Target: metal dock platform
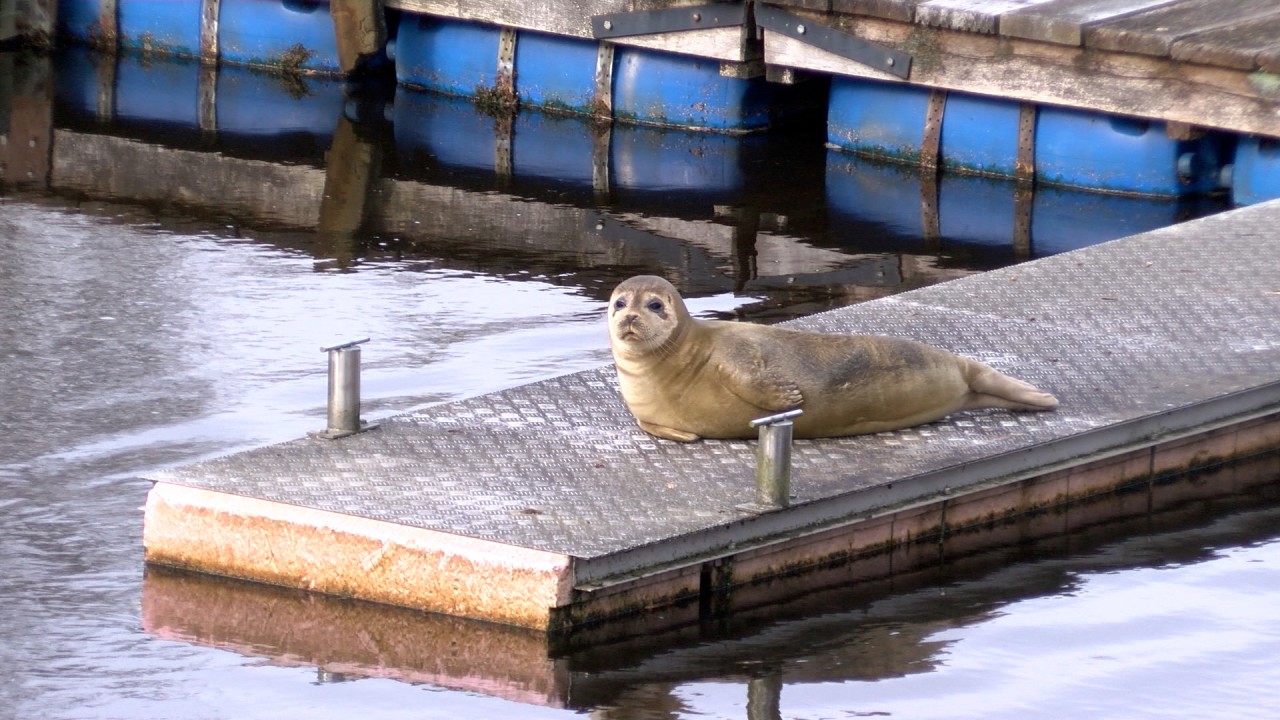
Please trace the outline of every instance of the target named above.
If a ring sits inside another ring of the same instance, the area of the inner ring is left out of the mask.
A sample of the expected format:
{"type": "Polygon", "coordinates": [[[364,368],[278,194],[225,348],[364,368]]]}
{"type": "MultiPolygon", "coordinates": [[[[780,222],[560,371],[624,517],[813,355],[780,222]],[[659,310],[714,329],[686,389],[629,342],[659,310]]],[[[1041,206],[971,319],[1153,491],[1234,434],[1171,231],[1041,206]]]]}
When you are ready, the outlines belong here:
{"type": "Polygon", "coordinates": [[[791,507],[756,515],[738,509],[754,498],[754,442],[706,441],[688,445],[653,439],[638,429],[621,401],[609,366],[381,420],[378,429],[337,440],[306,438],[158,473],[146,507],[144,542],[148,562],[555,632],[620,615],[681,606],[705,612],[733,594],[769,594],[765,580],[864,558],[866,577],[895,573],[959,533],[1090,496],[1157,482],[1175,473],[1280,448],[1280,255],[1275,252],[1280,202],[1271,202],[807,318],[795,324],[815,330],[905,335],[980,359],[1057,394],[1063,405],[1052,413],[973,412],[914,429],[868,436],[796,442],[791,507]]]}

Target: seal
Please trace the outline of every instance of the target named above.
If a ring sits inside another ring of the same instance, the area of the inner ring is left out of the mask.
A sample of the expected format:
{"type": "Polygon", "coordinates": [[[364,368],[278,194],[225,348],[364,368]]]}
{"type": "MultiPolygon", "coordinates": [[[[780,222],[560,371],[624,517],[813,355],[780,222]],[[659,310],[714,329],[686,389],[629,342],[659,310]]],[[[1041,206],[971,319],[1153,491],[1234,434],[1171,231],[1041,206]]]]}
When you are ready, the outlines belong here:
{"type": "Polygon", "coordinates": [[[659,276],[635,276],[620,283],[611,295],[609,310],[610,343],[624,401],[642,429],[655,436],[685,442],[706,438],[746,438],[756,434],[747,424],[753,418],[799,407],[805,412],[795,420],[794,436],[801,438],[845,436],[897,429],[934,421],[961,410],[996,408],[1029,411],[1051,410],[1059,404],[1054,396],[983,364],[919,342],[885,336],[820,333],[746,323],[692,318],[676,288],[659,276]]]}

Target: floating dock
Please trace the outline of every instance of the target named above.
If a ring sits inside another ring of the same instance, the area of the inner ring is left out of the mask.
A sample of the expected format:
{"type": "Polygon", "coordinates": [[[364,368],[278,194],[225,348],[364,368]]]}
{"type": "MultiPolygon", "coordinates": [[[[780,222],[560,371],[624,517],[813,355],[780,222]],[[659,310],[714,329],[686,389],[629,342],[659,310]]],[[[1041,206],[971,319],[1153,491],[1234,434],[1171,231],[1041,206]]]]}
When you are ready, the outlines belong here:
{"type": "Polygon", "coordinates": [[[653,439],[638,429],[622,403],[609,366],[381,420],[376,429],[337,440],[306,438],[158,473],[146,505],[144,547],[150,563],[560,633],[615,618],[653,611],[714,613],[728,597],[768,596],[771,586],[811,569],[856,563],[859,578],[884,577],[1009,519],[1056,523],[1067,533],[1066,516],[1042,511],[1079,500],[1151,484],[1187,471],[1280,448],[1280,258],[1273,252],[1280,202],[1271,202],[810,317],[794,324],[810,330],[904,335],[980,359],[1057,394],[1063,405],[1054,413],[973,412],[917,428],[868,436],[795,442],[791,506],[758,514],[740,509],[754,498],[754,441],[704,441],[688,445],[653,439]]]}
{"type": "MultiPolygon", "coordinates": [[[[798,115],[826,111],[830,145],[949,170],[1140,195],[1175,196],[1228,190],[1239,205],[1280,196],[1280,6],[1269,0],[1131,0],[1109,4],[1088,0],[792,0],[704,3],[675,0],[636,4],[619,0],[532,4],[511,0],[458,3],[451,0],[179,0],[59,0],[57,35],[113,50],[198,57],[206,63],[244,64],[290,73],[343,73],[357,78],[391,68],[400,86],[468,96],[493,113],[525,106],[615,121],[731,133],[766,131],[798,115]]],[[[219,90],[203,75],[194,93],[212,100],[219,90]]]]}
{"type": "Polygon", "coordinates": [[[141,597],[141,627],[157,638],[219,649],[284,667],[314,666],[319,682],[379,677],[499,697],[521,703],[586,710],[619,703],[637,688],[654,682],[664,687],[713,677],[746,685],[748,697],[773,698],[772,708],[785,707],[780,688],[909,674],[936,657],[935,633],[955,627],[958,615],[979,619],[998,612],[1008,597],[1068,592],[1071,575],[1083,570],[1105,573],[1143,563],[1131,553],[1138,546],[1150,557],[1171,557],[1186,563],[1211,556],[1225,533],[1234,542],[1269,541],[1280,518],[1280,453],[1271,453],[1128,492],[1121,503],[1110,493],[1016,525],[1012,541],[975,551],[970,535],[951,536],[945,546],[961,546],[962,552],[940,552],[932,565],[881,580],[862,580],[857,563],[792,578],[770,586],[769,603],[733,604],[731,612],[707,622],[685,622],[666,627],[650,615],[568,636],[549,636],[519,628],[332,598],[253,583],[234,582],[152,566],[144,573],[141,597]],[[785,661],[762,668],[759,659],[765,653],[785,661]]]}

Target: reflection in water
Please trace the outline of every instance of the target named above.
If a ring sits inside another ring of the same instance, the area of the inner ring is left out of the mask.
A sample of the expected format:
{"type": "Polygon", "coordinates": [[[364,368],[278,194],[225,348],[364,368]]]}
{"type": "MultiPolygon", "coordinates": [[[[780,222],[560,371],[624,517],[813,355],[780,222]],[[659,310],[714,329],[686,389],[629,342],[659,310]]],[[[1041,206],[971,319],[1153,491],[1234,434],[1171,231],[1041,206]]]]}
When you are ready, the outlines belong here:
{"type": "Polygon", "coordinates": [[[1066,715],[1259,714],[1276,706],[1276,500],[1266,494],[1182,506],[1186,518],[1144,514],[1122,529],[1123,542],[1079,535],[870,585],[832,579],[777,605],[743,610],[720,620],[548,648],[540,636],[448,619],[142,568],[139,541],[146,484],[135,478],[158,466],[292,438],[324,426],[324,344],[364,336],[366,419],[608,362],[601,304],[619,278],[642,271],[677,279],[697,314],[775,320],[879,296],[1173,222],[1211,207],[1040,190],[1030,199],[1005,182],[920,175],[830,152],[802,128],[792,136],[738,139],[617,126],[606,132],[575,119],[528,112],[501,124],[461,101],[394,90],[394,98],[346,98],[338,84],[310,78],[295,80],[136,56],[109,58],[74,49],[55,58],[0,53],[0,428],[0,668],[0,706],[15,716],[119,718],[328,717],[604,717],[1025,716],[1050,707],[1066,715]]]}
{"type": "Polygon", "coordinates": [[[872,298],[1032,257],[1055,253],[1154,228],[1221,208],[1214,201],[1131,198],[1061,189],[1027,191],[1010,182],[946,175],[939,181],[912,168],[878,164],[822,147],[821,118],[783,134],[739,137],[619,125],[607,129],[575,117],[525,111],[512,120],[489,117],[464,100],[399,89],[376,89],[344,102],[341,82],[319,78],[284,79],[239,68],[203,74],[198,64],[133,55],[111,57],[75,48],[58,55],[53,190],[184,206],[202,215],[229,216],[239,225],[298,228],[313,234],[305,250],[345,267],[373,257],[423,255],[481,272],[574,275],[566,284],[611,286],[620,272],[657,272],[677,279],[687,295],[729,291],[763,295],[754,317],[780,319],[872,298]]]}

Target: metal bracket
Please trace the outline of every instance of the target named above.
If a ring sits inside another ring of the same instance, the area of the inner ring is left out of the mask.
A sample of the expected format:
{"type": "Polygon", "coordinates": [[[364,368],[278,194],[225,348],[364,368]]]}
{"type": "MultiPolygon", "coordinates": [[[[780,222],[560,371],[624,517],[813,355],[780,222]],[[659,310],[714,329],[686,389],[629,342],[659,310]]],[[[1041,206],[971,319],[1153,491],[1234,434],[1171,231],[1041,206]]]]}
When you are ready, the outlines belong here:
{"type": "Polygon", "coordinates": [[[716,3],[718,4],[596,15],[591,18],[593,38],[600,39],[714,28],[743,26],[747,19],[747,3],[716,3]]]}
{"type": "Polygon", "coordinates": [[[611,122],[613,102],[612,95],[613,73],[615,47],[612,43],[602,42],[598,44],[596,66],[594,78],[593,113],[597,118],[611,122]]]}
{"type": "Polygon", "coordinates": [[[1015,164],[1015,177],[1020,182],[1034,182],[1035,176],[1035,130],[1038,108],[1034,103],[1022,103],[1020,107],[1017,146],[1017,154],[1015,164]]]}
{"type": "Polygon", "coordinates": [[[501,27],[499,35],[499,41],[497,59],[495,88],[503,95],[514,95],[515,69],[515,59],[517,40],[517,30],[510,27],[501,27]]]}
{"type": "Polygon", "coordinates": [[[927,108],[922,139],[920,155],[920,164],[923,169],[936,171],[939,166],[940,140],[948,91],[936,88],[931,91],[927,108]]]}
{"type": "Polygon", "coordinates": [[[787,36],[826,51],[882,71],[903,79],[909,76],[912,59],[910,54],[895,50],[813,22],[768,5],[757,4],[754,9],[755,21],[758,26],[787,36]]]}
{"type": "Polygon", "coordinates": [[[724,27],[745,26],[753,12],[755,25],[793,38],[840,56],[904,79],[909,76],[912,59],[910,55],[813,22],[771,6],[748,1],[739,3],[729,3],[596,15],[591,18],[593,38],[601,39],[724,27]]]}
{"type": "Polygon", "coordinates": [[[200,60],[202,64],[218,64],[220,52],[219,41],[219,24],[221,0],[202,0],[201,9],[199,48],[200,60]]]}

